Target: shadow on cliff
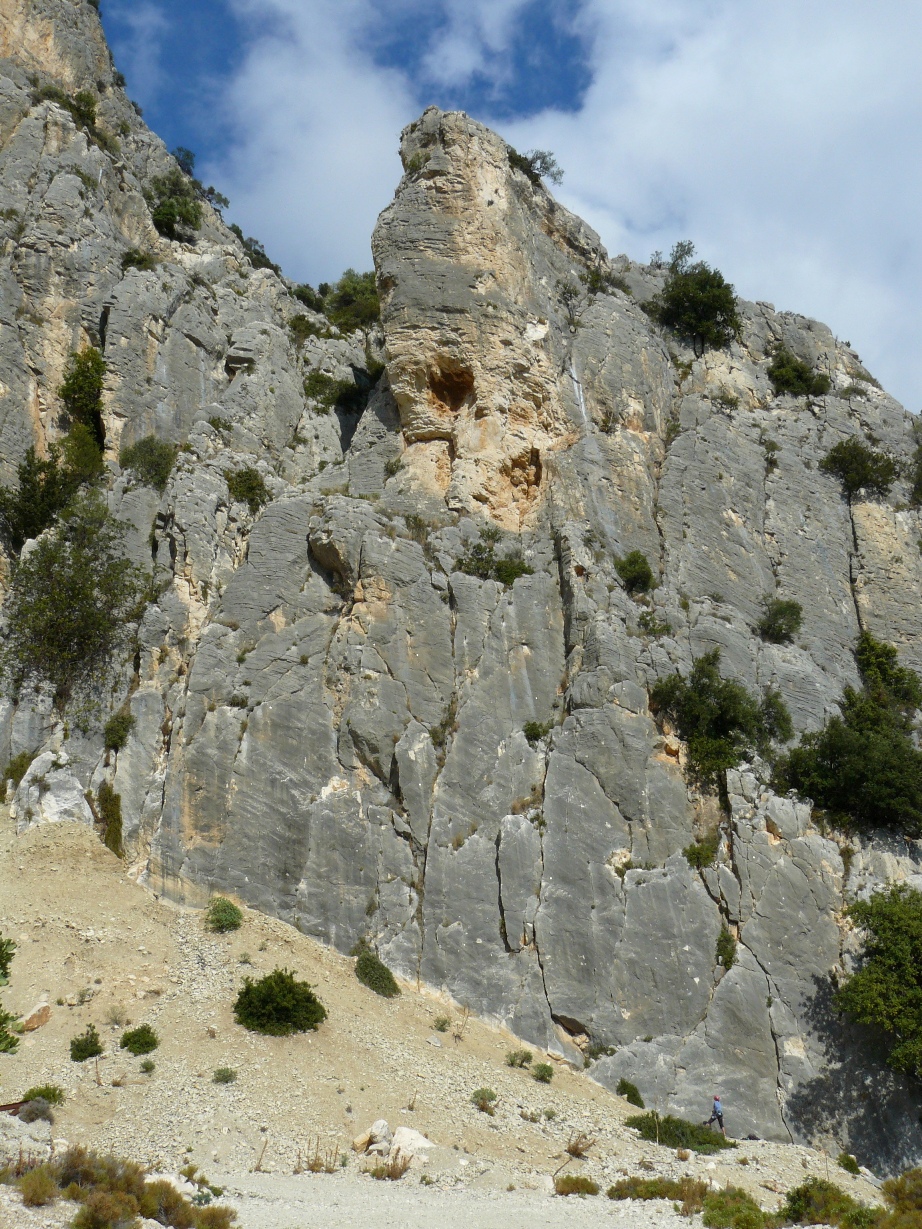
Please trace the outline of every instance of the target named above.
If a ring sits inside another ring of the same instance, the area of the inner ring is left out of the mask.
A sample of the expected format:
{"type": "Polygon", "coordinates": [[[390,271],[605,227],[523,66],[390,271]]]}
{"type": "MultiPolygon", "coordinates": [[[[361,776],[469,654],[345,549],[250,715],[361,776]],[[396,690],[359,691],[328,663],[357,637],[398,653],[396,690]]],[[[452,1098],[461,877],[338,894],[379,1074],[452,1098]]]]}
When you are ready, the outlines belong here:
{"type": "Polygon", "coordinates": [[[887,1043],[883,1033],[852,1023],[833,1006],[834,987],[829,979],[814,977],[815,993],[803,1013],[810,1029],[825,1051],[826,1067],[822,1075],[800,1086],[785,1105],[785,1116],[796,1137],[804,1142],[821,1144],[824,1137],[832,1136],[854,1153],[860,1163],[879,1173],[894,1173],[922,1162],[922,1084],[892,1070],[886,1065],[887,1043]]]}

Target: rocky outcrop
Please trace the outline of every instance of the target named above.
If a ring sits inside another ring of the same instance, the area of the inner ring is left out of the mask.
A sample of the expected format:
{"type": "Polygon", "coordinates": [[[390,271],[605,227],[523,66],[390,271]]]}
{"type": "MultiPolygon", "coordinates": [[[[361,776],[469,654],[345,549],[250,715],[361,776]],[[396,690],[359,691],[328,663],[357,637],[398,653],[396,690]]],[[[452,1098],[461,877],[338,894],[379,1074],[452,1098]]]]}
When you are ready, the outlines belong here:
{"type": "MultiPolygon", "coordinates": [[[[105,753],[99,728],[65,724],[47,697],[22,695],[0,713],[2,752],[67,752],[66,773],[83,791],[107,780],[121,796],[125,840],[136,875],[158,892],[195,905],[220,888],[345,951],[364,936],[400,974],[427,982],[532,1041],[595,1062],[594,1075],[611,1086],[627,1075],[659,1109],[699,1115],[720,1083],[733,1133],[845,1143],[865,1162],[896,1167],[922,1153],[911,1090],[881,1064],[872,1041],[845,1027],[829,1009],[831,979],[848,968],[854,941],[841,917],[847,901],[890,879],[919,882],[922,850],[883,839],[854,842],[847,872],[839,842],[815,829],[808,808],[770,793],[757,764],[731,777],[728,814],[687,787],[680,743],[652,720],[647,698],[652,680],[720,647],[723,670],[753,689],[778,688],[800,732],[818,728],[857,677],[851,650],[862,626],[898,646],[903,662],[922,670],[916,625],[922,579],[919,518],[899,481],[886,501],[848,505],[818,463],[836,441],[860,434],[905,460],[914,446],[911,419],[822,324],[746,302],[740,341],[699,358],[644,313],[663,271],[605,254],[597,237],[510,163],[503,141],[464,115],[428,109],[403,135],[404,177],[373,238],[383,309],[381,335],[294,340],[286,322],[304,311],[272,271],[256,271],[215,213],[193,245],[165,241],[154,231],[142,190],[170,161],[114,83],[96,86],[103,46],[92,7],[47,0],[8,10],[52,21],[53,38],[30,36],[28,66],[14,45],[0,75],[3,389],[0,454],[7,482],[25,449],[57,438],[57,388],[69,351],[88,340],[105,346],[108,497],[156,591],[108,705],[127,704],[136,722],[122,750],[105,753]],[[55,102],[33,102],[26,70],[99,91],[101,121],[120,132],[120,154],[98,148],[55,102]],[[317,368],[343,380],[369,367],[368,346],[387,366],[357,426],[303,392],[304,375],[317,368]],[[182,446],[163,497],[118,468],[119,446],[153,432],[182,446]],[[766,372],[769,348],[779,341],[831,377],[830,394],[810,400],[774,396],[766,372]],[[753,631],[764,598],[778,594],[802,602],[805,623],[793,646],[765,644],[753,631]],[[615,558],[637,548],[657,575],[650,599],[630,598],[616,575],[615,558]],[[259,470],[273,498],[257,515],[230,497],[227,474],[246,465],[259,470]],[[717,865],[695,871],[680,851],[719,826],[717,865]],[[719,967],[714,948],[724,926],[739,940],[735,965],[719,967]],[[129,246],[156,253],[156,270],[120,269],[129,246]],[[883,1095],[892,1130],[873,1125],[883,1095]]],[[[17,812],[42,800],[34,769],[15,793],[17,812]]]]}

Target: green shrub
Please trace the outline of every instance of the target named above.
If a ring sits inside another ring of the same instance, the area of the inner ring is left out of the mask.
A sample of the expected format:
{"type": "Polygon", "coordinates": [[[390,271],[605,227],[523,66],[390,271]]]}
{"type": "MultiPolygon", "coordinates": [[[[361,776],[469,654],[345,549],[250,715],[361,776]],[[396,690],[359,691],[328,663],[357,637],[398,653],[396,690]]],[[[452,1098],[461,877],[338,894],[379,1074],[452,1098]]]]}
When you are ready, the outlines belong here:
{"type": "Polygon", "coordinates": [[[548,1084],[552,1081],[554,1073],[553,1067],[547,1063],[538,1063],[532,1069],[532,1076],[538,1082],[548,1084]]]}
{"type": "Polygon", "coordinates": [[[360,414],[366,406],[373,384],[373,379],[369,372],[361,373],[354,379],[336,379],[317,369],[311,371],[305,379],[303,385],[306,396],[315,401],[317,413],[325,414],[334,409],[340,412],[350,414],[360,414]]]}
{"type": "Polygon", "coordinates": [[[52,1202],[59,1196],[60,1192],[51,1167],[43,1164],[26,1171],[18,1180],[17,1184],[24,1205],[28,1207],[35,1207],[46,1206],[52,1202]]]}
{"type": "Polygon", "coordinates": [[[100,820],[104,827],[103,841],[106,847],[118,857],[124,857],[123,838],[123,824],[121,808],[121,797],[108,782],[102,781],[97,792],[97,808],[100,820]]]}
{"type": "Polygon", "coordinates": [[[246,503],[251,514],[255,516],[264,505],[269,502],[270,496],[264,481],[258,470],[252,467],[244,467],[236,471],[225,471],[224,476],[227,483],[230,496],[233,501],[246,503]]]}
{"type": "Polygon", "coordinates": [[[648,561],[641,551],[635,549],[622,558],[615,558],[615,568],[626,590],[630,594],[641,592],[647,592],[654,587],[654,575],[648,561]]]}
{"type": "Polygon", "coordinates": [[[120,262],[122,270],[126,271],[131,268],[136,268],[143,271],[152,271],[158,266],[159,262],[158,258],[149,252],[134,248],[131,248],[123,254],[120,262]]]}
{"type": "Polygon", "coordinates": [[[865,1208],[828,1180],[811,1177],[798,1187],[788,1191],[785,1203],[780,1208],[777,1215],[782,1224],[819,1225],[837,1226],[841,1229],[870,1229],[879,1216],[879,1211],[865,1208]]]}
{"type": "Polygon", "coordinates": [[[288,323],[289,331],[296,346],[300,348],[309,337],[323,337],[329,335],[329,330],[318,325],[305,315],[300,314],[292,317],[288,323]]]}
{"type": "Polygon", "coordinates": [[[619,1081],[616,1090],[617,1094],[627,1100],[629,1104],[642,1109],[645,1108],[643,1099],[636,1085],[623,1077],[619,1081]]]}
{"type": "Polygon", "coordinates": [[[497,1100],[497,1095],[495,1091],[485,1087],[476,1089],[471,1095],[470,1101],[478,1110],[491,1116],[495,1115],[495,1104],[497,1100]]]}
{"type": "Polygon", "coordinates": [[[132,1030],[126,1031],[121,1038],[120,1047],[126,1049],[135,1057],[150,1053],[159,1047],[159,1037],[151,1025],[145,1023],[132,1030]]]}
{"type": "Polygon", "coordinates": [[[898,1214],[915,1214],[922,1213],[922,1168],[917,1167],[906,1171],[899,1176],[887,1179],[883,1184],[882,1192],[893,1213],[898,1214]]]}
{"type": "Polygon", "coordinates": [[[710,1192],[704,1197],[702,1213],[702,1223],[709,1229],[764,1229],[770,1219],[748,1193],[738,1188],[728,1187],[723,1190],[710,1192]]]}
{"type": "Polygon", "coordinates": [[[526,1049],[518,1049],[507,1052],[505,1060],[506,1065],[513,1068],[524,1068],[529,1066],[533,1059],[533,1054],[526,1049]]]}
{"type": "Polygon", "coordinates": [[[240,928],[243,920],[243,915],[241,909],[228,899],[221,897],[214,897],[210,903],[205,915],[205,922],[208,928],[214,932],[223,933],[234,931],[240,928]]]}
{"type": "Polygon", "coordinates": [[[140,482],[162,493],[165,488],[177,454],[176,446],[150,435],[122,449],[119,458],[121,469],[133,471],[140,482]]]}
{"type": "Polygon", "coordinates": [[[796,396],[819,396],[828,392],[831,386],[830,377],[823,373],[815,373],[809,365],[782,346],[777,349],[768,368],[768,374],[776,396],[786,393],[796,396]]]}
{"type": "Polygon", "coordinates": [[[735,964],[737,949],[737,942],[727,927],[723,925],[716,941],[715,958],[718,963],[728,970],[735,964]]]}
{"type": "Polygon", "coordinates": [[[689,765],[693,773],[704,786],[713,787],[718,783],[726,769],[734,767],[755,750],[764,755],[768,754],[774,741],[786,741],[792,736],[793,728],[787,710],[777,693],[767,691],[760,704],[738,681],[722,679],[719,673],[720,649],[714,649],[697,659],[687,680],[677,673],[658,680],[651,691],[651,701],[656,708],[668,715],[687,744],[689,765]]]}
{"type": "Polygon", "coordinates": [[[709,1188],[705,1181],[696,1181],[688,1177],[677,1180],[664,1178],[643,1178],[632,1176],[617,1182],[606,1191],[608,1199],[647,1201],[661,1199],[667,1199],[680,1202],[682,1214],[688,1216],[701,1210],[709,1188]]]}
{"type": "Polygon", "coordinates": [[[843,1151],[838,1155],[837,1162],[840,1167],[847,1172],[855,1176],[859,1176],[861,1171],[856,1158],[851,1154],[843,1151]]]}
{"type": "Polygon", "coordinates": [[[126,710],[122,710],[110,716],[104,727],[104,746],[107,751],[119,751],[123,749],[135,724],[135,718],[126,710]]]}
{"type": "Polygon", "coordinates": [[[716,858],[720,840],[720,833],[716,829],[701,841],[692,843],[682,851],[684,856],[691,866],[699,870],[713,865],[716,858]]]}
{"type": "Polygon", "coordinates": [[[694,244],[684,240],[673,247],[666,284],[650,305],[651,312],[659,322],[692,341],[696,355],[710,348],[724,348],[739,334],[741,327],[733,286],[726,282],[721,273],[701,261],[692,262],[694,244]]]}
{"type": "Polygon", "coordinates": [[[255,982],[247,977],[234,1005],[235,1022],[252,1031],[275,1036],[286,1036],[294,1033],[317,1029],[326,1018],[326,1011],[308,983],[296,980],[293,973],[284,969],[277,969],[255,982]]]}
{"type": "Polygon", "coordinates": [[[702,1125],[668,1115],[660,1115],[653,1111],[628,1118],[625,1123],[627,1127],[637,1129],[643,1139],[671,1148],[689,1148],[701,1153],[711,1153],[724,1149],[737,1147],[734,1142],[702,1125]]]}
{"type": "Polygon", "coordinates": [[[391,972],[371,950],[365,948],[359,953],[355,966],[355,973],[358,980],[364,985],[380,996],[390,998],[400,994],[400,990],[391,972]]]}
{"type": "Polygon", "coordinates": [[[229,1084],[235,1082],[237,1078],[237,1073],[235,1069],[228,1067],[222,1067],[215,1070],[212,1079],[214,1083],[223,1084],[229,1084]]]}
{"type": "Polygon", "coordinates": [[[910,488],[909,503],[910,508],[919,508],[922,504],[922,442],[914,448],[913,456],[908,468],[907,476],[910,488]]]}
{"type": "Polygon", "coordinates": [[[510,588],[519,577],[533,574],[533,569],[519,558],[497,558],[495,551],[496,540],[489,534],[484,534],[480,542],[474,544],[468,553],[456,560],[454,569],[482,579],[492,579],[510,588]]]}
{"type": "Polygon", "coordinates": [[[64,1091],[60,1086],[52,1084],[31,1087],[23,1094],[21,1099],[25,1102],[42,1099],[52,1106],[64,1105],[65,1097],[64,1091]]]}
{"type": "Polygon", "coordinates": [[[840,704],[841,716],[831,718],[821,731],[808,734],[776,766],[775,781],[779,790],[795,789],[840,822],[864,831],[887,827],[914,839],[922,835],[922,754],[913,743],[913,714],[922,704],[922,683],[912,670],[899,666],[895,648],[878,641],[865,631],[860,637],[854,654],[863,685],[859,692],[847,686],[840,704]]]}
{"type": "Polygon", "coordinates": [[[145,196],[151,211],[152,222],[159,233],[169,239],[189,242],[194,239],[195,232],[201,227],[203,214],[194,183],[175,166],[164,175],[153,178],[145,196]]]}
{"type": "Polygon", "coordinates": [[[8,628],[0,662],[7,677],[16,687],[24,681],[51,683],[59,699],[67,699],[76,689],[90,689],[104,677],[111,659],[128,641],[132,621],[140,615],[146,586],[141,571],[123,556],[121,549],[125,528],[111,516],[100,497],[90,494],[78,498],[51,533],[45,535],[16,570],[3,608],[8,628]]]}
{"type": "Polygon", "coordinates": [[[436,1032],[444,1033],[448,1031],[451,1022],[449,1017],[445,1016],[440,1016],[435,1019],[433,1026],[436,1032]]]}
{"type": "Polygon", "coordinates": [[[324,298],[324,312],[334,325],[347,333],[360,329],[368,330],[380,321],[380,307],[374,272],[359,273],[350,268],[346,270],[324,298]]]}
{"type": "Polygon", "coordinates": [[[36,538],[53,523],[75,494],[81,482],[93,480],[102,469],[101,453],[92,433],[80,423],[73,427],[64,446],[50,445],[48,458],[38,458],[34,448],[29,448],[17,469],[17,487],[0,489],[0,536],[6,549],[11,555],[18,556],[26,540],[36,538]]]}
{"type": "MultiPolygon", "coordinates": [[[[35,752],[20,752],[7,765],[3,775],[3,781],[12,780],[17,787],[21,782],[36,757],[35,752]]],[[[2,978],[2,966],[0,966],[0,978],[2,978]]],[[[0,979],[0,985],[4,984],[0,979]]]]}
{"type": "Polygon", "coordinates": [[[861,966],[835,994],[836,1006],[858,1022],[883,1030],[892,1039],[887,1061],[892,1068],[919,1078],[922,1073],[922,894],[900,883],[849,906],[845,913],[863,935],[861,966]]]}
{"type": "Polygon", "coordinates": [[[530,745],[534,747],[539,742],[548,735],[553,727],[553,722],[542,723],[534,722],[528,722],[523,725],[523,733],[530,745]]]}
{"type": "Polygon", "coordinates": [[[293,296],[315,313],[323,313],[324,307],[324,298],[308,284],[302,284],[295,287],[291,292],[293,296]]]}
{"type": "Polygon", "coordinates": [[[803,616],[802,606],[797,601],[775,598],[766,598],[763,604],[763,612],[756,626],[756,630],[763,641],[778,644],[790,643],[800,630],[803,616]]]}
{"type": "Polygon", "coordinates": [[[853,436],[835,445],[820,462],[820,470],[838,479],[842,486],[843,494],[849,504],[863,490],[868,498],[885,498],[897,476],[897,466],[892,458],[864,444],[853,436]]]}
{"type": "Polygon", "coordinates": [[[554,1181],[555,1193],[560,1196],[583,1195],[595,1196],[599,1194],[600,1188],[596,1182],[584,1175],[577,1175],[567,1174],[555,1176],[554,1181]]]}
{"type": "Polygon", "coordinates": [[[245,237],[239,225],[233,224],[228,228],[240,241],[251,265],[256,269],[270,269],[281,277],[281,268],[269,258],[262,243],[254,237],[245,237]]]}
{"type": "Polygon", "coordinates": [[[642,611],[638,617],[638,627],[640,631],[646,635],[650,635],[658,637],[671,634],[672,630],[672,626],[666,621],[660,621],[652,611],[642,611]]]}
{"type": "Polygon", "coordinates": [[[105,436],[101,414],[101,406],[106,364],[99,350],[89,346],[78,352],[71,353],[63,382],[57,392],[63,404],[65,412],[71,423],[78,423],[90,429],[95,435],[98,443],[102,446],[105,436]]]}
{"type": "MultiPolygon", "coordinates": [[[[17,946],[14,940],[2,938],[0,935],[0,986],[4,986],[8,984],[10,969],[13,957],[17,946]]],[[[9,774],[9,767],[7,770],[9,774]]]]}
{"type": "Polygon", "coordinates": [[[156,1067],[156,1065],[153,1060],[145,1059],[140,1063],[140,1071],[144,1074],[152,1074],[156,1067]]]}
{"type": "Polygon", "coordinates": [[[507,145],[507,155],[510,167],[520,171],[536,186],[541,182],[542,178],[546,178],[557,184],[562,183],[563,173],[551,151],[534,149],[525,154],[521,154],[512,147],[507,145]]]}
{"type": "Polygon", "coordinates": [[[73,1038],[70,1043],[70,1057],[73,1062],[84,1062],[91,1058],[97,1057],[103,1053],[103,1048],[95,1026],[91,1022],[83,1033],[73,1038]]]}
{"type": "Polygon", "coordinates": [[[19,1017],[12,1013],[7,1012],[0,1004],[0,1054],[16,1054],[19,1044],[19,1038],[14,1029],[18,1023],[19,1017]]]}

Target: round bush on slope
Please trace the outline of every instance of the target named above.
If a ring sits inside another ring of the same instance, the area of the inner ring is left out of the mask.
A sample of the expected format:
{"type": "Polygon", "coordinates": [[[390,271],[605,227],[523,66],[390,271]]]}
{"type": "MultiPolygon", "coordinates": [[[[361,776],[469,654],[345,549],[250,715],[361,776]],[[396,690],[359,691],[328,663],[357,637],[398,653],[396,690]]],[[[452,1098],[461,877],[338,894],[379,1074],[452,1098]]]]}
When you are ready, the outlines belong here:
{"type": "Polygon", "coordinates": [[[283,1036],[316,1029],[327,1017],[326,1011],[308,983],[297,981],[290,970],[277,969],[255,982],[247,977],[234,1005],[234,1014],[236,1022],[252,1031],[274,1036],[283,1036]]]}
{"type": "Polygon", "coordinates": [[[394,997],[400,994],[400,990],[391,972],[375,954],[368,949],[363,949],[359,954],[355,967],[356,978],[364,985],[382,997],[394,997]]]}

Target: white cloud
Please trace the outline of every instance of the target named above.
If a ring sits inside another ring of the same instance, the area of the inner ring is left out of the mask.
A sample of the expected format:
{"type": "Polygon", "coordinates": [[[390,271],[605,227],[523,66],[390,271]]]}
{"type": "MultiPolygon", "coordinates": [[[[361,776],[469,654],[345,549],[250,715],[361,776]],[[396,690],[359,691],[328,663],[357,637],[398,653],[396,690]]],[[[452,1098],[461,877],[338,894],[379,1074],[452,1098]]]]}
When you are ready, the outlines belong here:
{"type": "MultiPolygon", "coordinates": [[[[821,318],[854,344],[885,385],[915,410],[922,402],[922,377],[917,373],[918,322],[922,317],[922,259],[915,221],[922,178],[922,89],[917,65],[922,9],[899,0],[812,0],[658,0],[583,0],[579,19],[590,43],[589,87],[576,113],[547,112],[502,128],[516,146],[552,148],[566,172],[561,198],[599,230],[609,249],[641,259],[685,236],[746,295],[821,318]]],[[[503,82],[511,69],[508,51],[526,0],[406,0],[231,0],[236,11],[252,19],[251,48],[227,98],[235,130],[233,155],[225,166],[204,169],[232,198],[234,215],[294,276],[327,280],[349,264],[369,267],[368,241],[377,214],[389,201],[401,170],[395,153],[399,131],[443,87],[458,88],[478,74],[503,82]],[[380,68],[373,60],[374,39],[392,20],[430,13],[434,5],[443,18],[423,50],[416,80],[408,69],[380,68]]]]}
{"type": "Polygon", "coordinates": [[[165,82],[165,76],[161,56],[164,40],[169,28],[167,18],[152,0],[107,0],[107,10],[111,9],[117,20],[119,31],[125,31],[115,42],[113,48],[117,61],[131,81],[133,90],[139,98],[147,99],[153,97],[165,82]]]}

